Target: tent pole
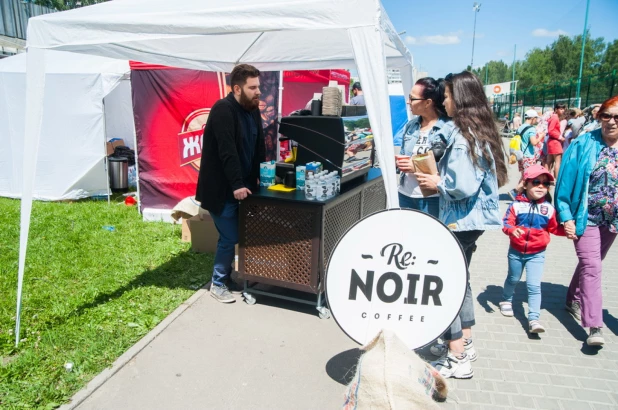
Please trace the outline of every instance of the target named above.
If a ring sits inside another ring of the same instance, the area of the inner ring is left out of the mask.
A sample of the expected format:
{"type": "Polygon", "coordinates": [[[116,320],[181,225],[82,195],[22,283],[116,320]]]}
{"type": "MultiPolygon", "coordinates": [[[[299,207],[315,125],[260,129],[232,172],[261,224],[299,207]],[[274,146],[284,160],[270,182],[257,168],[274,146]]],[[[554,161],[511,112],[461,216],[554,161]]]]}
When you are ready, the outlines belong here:
{"type": "MultiPolygon", "coordinates": [[[[283,83],[284,71],[279,71],[279,88],[278,109],[278,121],[280,122],[282,118],[282,105],[283,87],[283,83]]],[[[277,139],[277,143],[276,156],[275,160],[278,161],[280,157],[280,152],[281,144],[277,139]]]]}
{"type": "Polygon", "coordinates": [[[104,148],[104,160],[106,176],[107,185],[107,189],[108,205],[111,205],[111,190],[109,176],[109,170],[108,166],[109,166],[108,160],[107,149],[107,130],[105,116],[105,102],[103,98],[102,103],[102,115],[104,120],[103,123],[104,133],[103,131],[104,137],[104,142],[103,140],[104,145],[103,150],[104,148]]]}
{"type": "Polygon", "coordinates": [[[141,197],[140,193],[139,174],[139,161],[137,140],[135,128],[133,128],[133,139],[134,143],[135,161],[135,173],[137,192],[137,199],[138,213],[142,215],[141,208],[141,197]]]}

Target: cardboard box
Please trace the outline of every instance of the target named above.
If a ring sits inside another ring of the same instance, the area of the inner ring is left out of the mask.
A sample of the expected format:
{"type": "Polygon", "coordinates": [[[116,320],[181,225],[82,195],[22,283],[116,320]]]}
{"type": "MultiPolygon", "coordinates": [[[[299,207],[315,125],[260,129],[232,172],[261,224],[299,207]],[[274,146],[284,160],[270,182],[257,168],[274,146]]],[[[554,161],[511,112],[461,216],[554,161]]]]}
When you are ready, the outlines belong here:
{"type": "MultiPolygon", "coordinates": [[[[205,253],[215,253],[216,251],[217,243],[219,235],[212,219],[208,214],[201,214],[193,217],[187,221],[187,225],[189,233],[188,238],[192,244],[192,249],[194,252],[205,253]]],[[[183,230],[183,237],[185,236],[183,230]]]]}
{"type": "MultiPolygon", "coordinates": [[[[183,242],[192,242],[192,251],[200,253],[215,253],[216,251],[219,235],[212,219],[208,213],[201,213],[193,217],[183,222],[182,238],[183,242]]],[[[236,245],[235,254],[238,255],[238,245],[236,245]]]]}
{"type": "Polygon", "coordinates": [[[191,242],[191,233],[188,226],[188,220],[183,218],[182,223],[182,228],[181,241],[184,242],[191,242]]]}
{"type": "Polygon", "coordinates": [[[106,146],[107,148],[107,154],[108,156],[114,153],[115,148],[119,146],[125,146],[125,144],[124,140],[120,139],[110,142],[107,142],[106,146]]]}

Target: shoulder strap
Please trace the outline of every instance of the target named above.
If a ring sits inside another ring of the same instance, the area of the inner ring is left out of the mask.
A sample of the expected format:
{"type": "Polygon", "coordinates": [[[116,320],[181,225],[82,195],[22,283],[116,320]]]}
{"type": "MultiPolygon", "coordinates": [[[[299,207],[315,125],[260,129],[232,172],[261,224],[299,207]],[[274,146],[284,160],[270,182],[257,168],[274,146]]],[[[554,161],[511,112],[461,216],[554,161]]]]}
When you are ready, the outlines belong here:
{"type": "MultiPolygon", "coordinates": [[[[523,136],[528,129],[532,128],[532,125],[528,125],[523,129],[521,133],[519,133],[520,137],[524,137],[523,136]]],[[[525,152],[529,146],[531,142],[530,138],[527,145],[522,152],[525,152]]]]}

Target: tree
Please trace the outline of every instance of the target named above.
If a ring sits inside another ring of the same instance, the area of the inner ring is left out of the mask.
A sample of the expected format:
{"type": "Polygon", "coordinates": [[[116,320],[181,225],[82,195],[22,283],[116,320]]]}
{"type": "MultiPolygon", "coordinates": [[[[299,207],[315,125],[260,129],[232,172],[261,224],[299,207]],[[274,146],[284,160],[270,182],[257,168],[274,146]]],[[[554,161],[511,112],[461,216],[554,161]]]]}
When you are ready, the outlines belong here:
{"type": "Polygon", "coordinates": [[[613,42],[608,45],[605,51],[602,59],[602,63],[600,69],[601,72],[609,72],[618,68],[618,40],[614,40],[613,42]]]}
{"type": "Polygon", "coordinates": [[[78,7],[82,7],[107,1],[109,0],[34,0],[34,3],[54,9],[61,11],[72,9],[78,7]]]}

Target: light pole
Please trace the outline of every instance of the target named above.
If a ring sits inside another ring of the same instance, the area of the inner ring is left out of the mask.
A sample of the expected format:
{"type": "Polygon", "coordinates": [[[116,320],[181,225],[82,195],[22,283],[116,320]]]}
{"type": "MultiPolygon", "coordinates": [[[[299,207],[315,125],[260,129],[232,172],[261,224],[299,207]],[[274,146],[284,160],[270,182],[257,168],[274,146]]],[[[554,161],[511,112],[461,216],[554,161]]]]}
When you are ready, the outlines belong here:
{"type": "Polygon", "coordinates": [[[474,51],[475,41],[475,36],[476,22],[477,14],[480,10],[481,6],[481,3],[474,2],[476,3],[473,4],[474,18],[473,41],[472,47],[471,68],[469,69],[473,70],[474,51]]]}
{"type": "Polygon", "coordinates": [[[577,107],[580,108],[581,106],[580,96],[581,86],[584,58],[584,54],[586,41],[587,31],[587,24],[590,1],[591,0],[587,0],[584,29],[582,36],[582,47],[581,52],[580,63],[579,74],[577,83],[576,94],[577,107]]]}

